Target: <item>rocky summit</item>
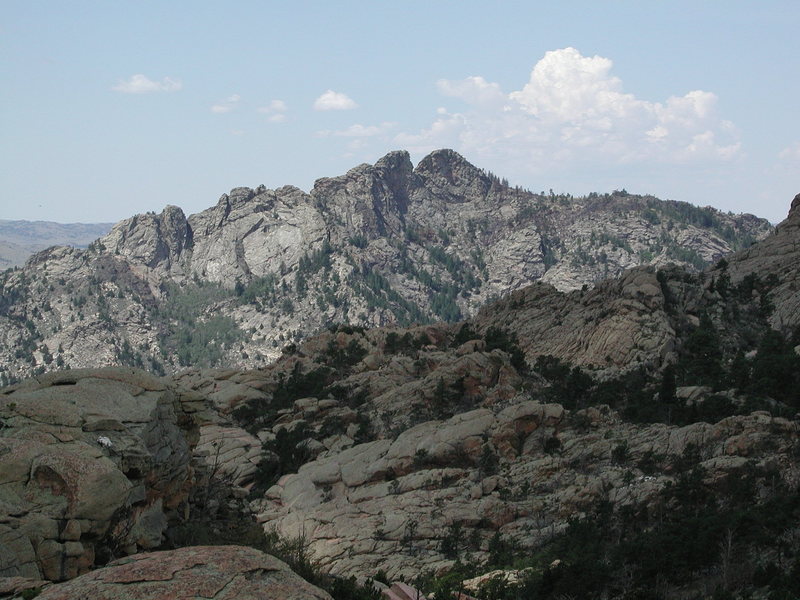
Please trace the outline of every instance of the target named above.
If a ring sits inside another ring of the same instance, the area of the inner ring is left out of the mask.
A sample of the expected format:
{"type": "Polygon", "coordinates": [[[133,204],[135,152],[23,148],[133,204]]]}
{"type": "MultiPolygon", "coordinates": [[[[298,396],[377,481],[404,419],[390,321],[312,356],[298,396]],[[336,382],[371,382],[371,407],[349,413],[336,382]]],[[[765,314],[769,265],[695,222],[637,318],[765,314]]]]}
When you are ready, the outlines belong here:
{"type": "MultiPolygon", "coordinates": [[[[42,593],[42,597],[179,597],[190,585],[205,597],[281,597],[346,599],[413,598],[419,589],[435,598],[454,598],[463,591],[481,599],[797,597],[800,578],[800,321],[798,289],[800,196],[786,219],[762,240],[699,271],[673,265],[632,267],[616,277],[567,291],[541,281],[516,289],[458,322],[370,328],[340,323],[283,349],[278,359],[257,369],[192,367],[163,377],[124,367],[55,371],[0,389],[0,594],[42,593]]],[[[181,220],[153,218],[172,240],[154,254],[142,254],[138,274],[119,270],[114,281],[188,267],[178,256],[192,248],[181,220]],[[156,258],[183,246],[167,268],[156,258]]],[[[438,172],[436,193],[444,198],[453,175],[436,162],[454,157],[433,155],[423,168],[438,172]]],[[[47,265],[49,256],[76,252],[56,250],[35,259],[47,265]]]]}
{"type": "Polygon", "coordinates": [[[179,207],[168,206],[160,213],[141,214],[121,222],[87,248],[54,247],[32,256],[23,268],[0,274],[0,383],[65,367],[138,366],[163,374],[189,366],[260,367],[279,356],[281,349],[338,322],[364,326],[404,326],[440,321],[454,321],[475,315],[486,303],[540,280],[562,291],[581,290],[639,264],[659,268],[674,262],[695,272],[763,238],[773,229],[766,220],[618,191],[579,198],[521,189],[471,164],[452,150],[439,150],[413,166],[406,152],[391,152],[373,165],[363,164],[338,177],[318,179],[309,194],[289,185],[275,190],[235,188],[212,207],[187,218],[179,207]]]}

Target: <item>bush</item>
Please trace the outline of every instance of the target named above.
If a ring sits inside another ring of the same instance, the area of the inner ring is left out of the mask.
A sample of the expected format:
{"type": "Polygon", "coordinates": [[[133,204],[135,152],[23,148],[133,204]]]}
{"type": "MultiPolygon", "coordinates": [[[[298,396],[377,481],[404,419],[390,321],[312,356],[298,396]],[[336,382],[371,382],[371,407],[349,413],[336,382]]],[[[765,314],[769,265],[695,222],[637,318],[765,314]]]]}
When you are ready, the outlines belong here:
{"type": "Polygon", "coordinates": [[[500,349],[510,355],[512,365],[521,373],[527,372],[527,366],[524,353],[520,348],[515,334],[506,332],[505,330],[492,326],[487,329],[484,338],[486,345],[486,351],[489,352],[496,349],[500,349]]]}
{"type": "Polygon", "coordinates": [[[488,443],[483,446],[482,454],[479,459],[478,466],[483,476],[488,476],[497,473],[499,463],[499,459],[497,455],[490,445],[488,443]]]}
{"type": "Polygon", "coordinates": [[[332,367],[337,370],[351,367],[355,365],[363,359],[367,355],[368,351],[360,345],[357,339],[353,338],[349,342],[345,348],[339,348],[335,339],[331,339],[328,344],[326,352],[327,353],[326,362],[332,367]]]}
{"type": "Polygon", "coordinates": [[[451,345],[452,348],[457,348],[468,341],[480,338],[480,337],[472,328],[469,322],[465,322],[460,327],[451,345]]]}
{"type": "Polygon", "coordinates": [[[614,463],[619,465],[625,463],[629,460],[630,456],[630,452],[629,447],[626,441],[620,443],[613,448],[611,452],[611,458],[614,463]]]}
{"type": "Polygon", "coordinates": [[[262,492],[275,484],[283,474],[296,472],[302,465],[310,459],[310,453],[305,443],[310,436],[307,426],[303,425],[290,430],[283,428],[278,429],[274,439],[264,444],[264,454],[257,467],[254,479],[254,490],[262,492]],[[273,454],[278,457],[276,461],[273,454]]]}

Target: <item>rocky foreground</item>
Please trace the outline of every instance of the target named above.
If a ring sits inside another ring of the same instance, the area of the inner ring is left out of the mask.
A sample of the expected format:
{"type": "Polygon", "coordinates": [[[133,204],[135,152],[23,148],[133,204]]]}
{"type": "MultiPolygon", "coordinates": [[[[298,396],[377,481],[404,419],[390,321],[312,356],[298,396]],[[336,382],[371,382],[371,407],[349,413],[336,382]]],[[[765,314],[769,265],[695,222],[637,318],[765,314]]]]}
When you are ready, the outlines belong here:
{"type": "MultiPolygon", "coordinates": [[[[494,362],[496,369],[469,387],[483,406],[443,420],[429,420],[358,444],[355,412],[335,400],[298,399],[275,421],[294,432],[304,423],[321,427],[306,462],[250,503],[260,523],[287,538],[305,538],[309,552],[324,570],[343,575],[373,576],[381,570],[392,578],[452,568],[454,555],[469,549],[475,560],[488,560],[498,535],[532,548],[563,533],[571,520],[592,512],[598,503],[607,502],[617,510],[669,510],[663,494],[692,468],[703,469],[703,485],[719,494],[741,477],[755,477],[766,494],[773,485],[800,485],[797,454],[800,443],[800,424],[765,412],[679,427],[629,424],[604,406],[571,411],[512,392],[518,378],[503,352],[462,352],[462,358],[478,376],[494,362]],[[321,431],[336,426],[340,433],[321,431]]],[[[252,485],[254,438],[225,419],[221,409],[232,400],[260,395],[268,380],[256,373],[205,374],[205,386],[217,387],[215,398],[132,371],[107,369],[59,374],[20,386],[2,396],[2,499],[0,573],[9,578],[4,588],[74,579],[70,584],[51,586],[42,598],[70,598],[76,589],[99,598],[143,597],[150,584],[167,596],[188,584],[209,586],[209,597],[226,598],[227,590],[239,590],[238,576],[250,584],[289,585],[292,575],[270,557],[242,550],[219,548],[208,567],[209,548],[191,548],[163,556],[137,553],[162,546],[171,528],[184,522],[194,501],[217,480],[228,488],[212,500],[233,503],[240,485],[252,485]],[[197,442],[215,436],[223,425],[227,434],[218,453],[197,442]]],[[[290,583],[298,598],[328,597],[290,583]]],[[[687,389],[681,394],[699,394],[703,390],[687,389]]]]}

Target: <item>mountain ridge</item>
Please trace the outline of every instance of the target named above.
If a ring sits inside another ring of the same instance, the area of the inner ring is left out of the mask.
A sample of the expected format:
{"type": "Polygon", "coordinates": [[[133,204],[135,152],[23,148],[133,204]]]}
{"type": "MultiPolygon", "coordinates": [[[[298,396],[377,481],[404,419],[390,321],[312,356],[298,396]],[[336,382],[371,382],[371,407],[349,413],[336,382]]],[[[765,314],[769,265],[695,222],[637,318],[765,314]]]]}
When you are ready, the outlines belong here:
{"type": "Polygon", "coordinates": [[[24,269],[2,274],[3,299],[0,315],[7,332],[0,345],[8,379],[54,368],[120,364],[147,366],[161,372],[192,364],[256,366],[280,355],[280,349],[338,321],[373,326],[458,319],[475,314],[486,302],[541,279],[562,289],[579,289],[641,263],[659,266],[674,262],[700,268],[768,234],[772,226],[750,215],[737,216],[624,192],[578,197],[532,194],[476,167],[450,149],[430,153],[414,167],[406,151],[391,152],[372,165],[362,164],[340,176],[318,179],[309,194],[289,185],[276,189],[236,187],[207,209],[187,217],[179,207],[167,206],[160,214],[144,213],[119,222],[86,250],[50,249],[31,258],[24,269]]]}

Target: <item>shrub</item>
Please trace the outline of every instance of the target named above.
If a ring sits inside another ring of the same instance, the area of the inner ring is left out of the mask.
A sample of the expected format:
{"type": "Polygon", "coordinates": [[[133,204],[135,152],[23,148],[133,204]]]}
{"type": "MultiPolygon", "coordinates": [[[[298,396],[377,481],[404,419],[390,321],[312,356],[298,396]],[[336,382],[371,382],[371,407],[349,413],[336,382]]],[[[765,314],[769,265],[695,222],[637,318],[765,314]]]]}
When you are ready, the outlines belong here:
{"type": "Polygon", "coordinates": [[[626,440],[617,445],[612,449],[611,454],[612,461],[616,464],[624,464],[629,460],[630,456],[630,451],[626,440]]]}
{"type": "Polygon", "coordinates": [[[511,363],[520,373],[528,371],[524,353],[520,348],[515,334],[506,332],[505,330],[492,326],[487,329],[484,337],[486,344],[486,351],[491,351],[498,348],[511,356],[511,363]]]}

